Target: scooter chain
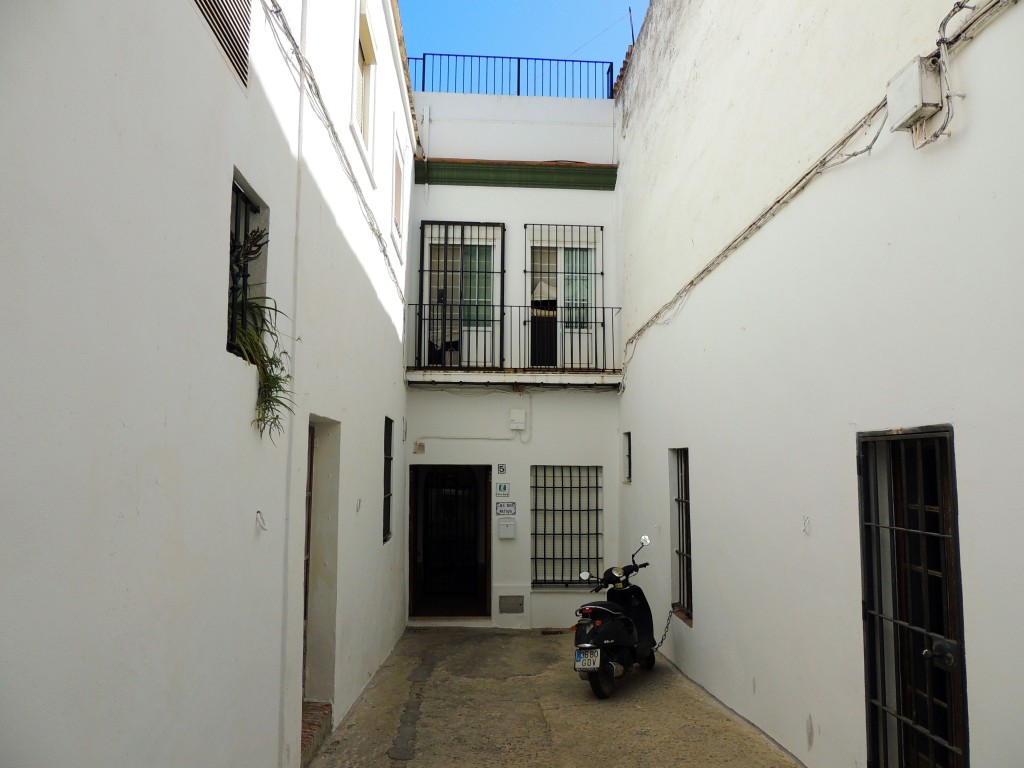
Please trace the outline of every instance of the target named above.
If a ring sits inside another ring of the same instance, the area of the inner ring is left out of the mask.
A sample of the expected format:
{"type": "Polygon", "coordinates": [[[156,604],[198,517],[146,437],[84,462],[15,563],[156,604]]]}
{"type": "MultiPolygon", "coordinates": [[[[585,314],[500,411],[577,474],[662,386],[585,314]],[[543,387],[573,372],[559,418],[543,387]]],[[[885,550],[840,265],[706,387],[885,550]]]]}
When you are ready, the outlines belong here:
{"type": "Polygon", "coordinates": [[[660,640],[653,650],[657,651],[662,646],[668,634],[671,622],[674,612],[673,610],[670,610],[667,617],[664,630],[660,640]]]}

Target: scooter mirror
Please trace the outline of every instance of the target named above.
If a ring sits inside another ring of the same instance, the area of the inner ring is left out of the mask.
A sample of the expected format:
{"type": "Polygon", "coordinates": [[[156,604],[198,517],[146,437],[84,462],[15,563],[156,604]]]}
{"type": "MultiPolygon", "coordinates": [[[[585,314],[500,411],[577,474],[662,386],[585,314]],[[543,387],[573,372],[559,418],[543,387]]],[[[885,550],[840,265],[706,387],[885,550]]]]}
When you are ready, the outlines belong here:
{"type": "Polygon", "coordinates": [[[582,571],[580,574],[580,578],[585,581],[588,581],[591,577],[591,575],[589,571],[582,571]]]}
{"type": "Polygon", "coordinates": [[[651,541],[650,537],[646,535],[643,535],[640,539],[641,546],[645,546],[650,545],[651,541]]]}

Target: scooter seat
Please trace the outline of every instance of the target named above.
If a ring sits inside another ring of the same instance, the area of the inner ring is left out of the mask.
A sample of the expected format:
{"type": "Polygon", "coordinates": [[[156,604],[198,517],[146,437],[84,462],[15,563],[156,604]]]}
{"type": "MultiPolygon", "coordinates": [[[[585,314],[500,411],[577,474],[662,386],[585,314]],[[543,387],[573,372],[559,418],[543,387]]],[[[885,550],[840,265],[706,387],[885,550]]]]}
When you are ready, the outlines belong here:
{"type": "Polygon", "coordinates": [[[581,605],[581,610],[584,608],[590,608],[597,612],[603,612],[616,615],[625,615],[621,607],[616,603],[609,601],[595,601],[581,605]]]}

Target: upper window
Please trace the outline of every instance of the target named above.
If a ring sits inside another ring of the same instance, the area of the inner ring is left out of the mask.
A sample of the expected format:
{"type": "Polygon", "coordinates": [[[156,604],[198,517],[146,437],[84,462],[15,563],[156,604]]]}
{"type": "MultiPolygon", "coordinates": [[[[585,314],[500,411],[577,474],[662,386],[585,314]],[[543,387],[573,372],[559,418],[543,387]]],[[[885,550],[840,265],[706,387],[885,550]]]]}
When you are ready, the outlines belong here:
{"type": "Polygon", "coordinates": [[[692,621],[693,612],[692,589],[690,503],[688,448],[672,449],[673,465],[673,488],[675,512],[672,523],[675,532],[677,560],[673,569],[676,573],[676,581],[674,589],[674,607],[683,614],[685,619],[692,621]]]}
{"type": "Polygon", "coordinates": [[[579,573],[584,570],[600,574],[603,555],[603,468],[599,466],[531,466],[532,562],[532,584],[537,585],[581,585],[579,573]]]}
{"type": "Polygon", "coordinates": [[[248,55],[251,0],[195,0],[196,4],[203,14],[217,39],[243,84],[247,83],[248,69],[248,55]]]}
{"type": "Polygon", "coordinates": [[[484,367],[498,365],[500,358],[501,289],[503,225],[448,222],[423,222],[422,231],[424,260],[421,275],[421,299],[423,303],[419,308],[419,348],[426,351],[426,365],[450,367],[484,367]]]}
{"type": "Polygon", "coordinates": [[[359,15],[358,37],[356,43],[356,54],[354,82],[353,129],[367,149],[371,143],[374,74],[376,61],[373,43],[366,13],[362,11],[359,15]]]}
{"type": "Polygon", "coordinates": [[[603,228],[598,226],[527,224],[526,229],[526,262],[528,273],[526,284],[527,322],[529,326],[529,367],[590,368],[600,364],[599,358],[605,347],[605,339],[599,337],[610,324],[609,309],[604,307],[603,280],[603,228]]]}
{"type": "Polygon", "coordinates": [[[396,145],[394,155],[394,177],[392,221],[395,233],[400,237],[402,232],[402,228],[404,215],[404,172],[402,158],[400,150],[396,145]]]}

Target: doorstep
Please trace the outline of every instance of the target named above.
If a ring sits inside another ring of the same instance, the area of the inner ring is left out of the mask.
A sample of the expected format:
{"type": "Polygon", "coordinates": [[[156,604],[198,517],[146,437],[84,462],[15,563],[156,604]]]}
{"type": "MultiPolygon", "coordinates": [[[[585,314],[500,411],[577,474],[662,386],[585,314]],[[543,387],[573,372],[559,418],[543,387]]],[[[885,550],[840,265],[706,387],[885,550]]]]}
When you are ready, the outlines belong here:
{"type": "Polygon", "coordinates": [[[306,768],[312,761],[330,734],[332,723],[332,707],[330,703],[303,701],[302,706],[301,761],[301,767],[306,768]]]}

